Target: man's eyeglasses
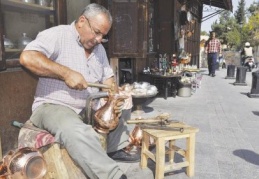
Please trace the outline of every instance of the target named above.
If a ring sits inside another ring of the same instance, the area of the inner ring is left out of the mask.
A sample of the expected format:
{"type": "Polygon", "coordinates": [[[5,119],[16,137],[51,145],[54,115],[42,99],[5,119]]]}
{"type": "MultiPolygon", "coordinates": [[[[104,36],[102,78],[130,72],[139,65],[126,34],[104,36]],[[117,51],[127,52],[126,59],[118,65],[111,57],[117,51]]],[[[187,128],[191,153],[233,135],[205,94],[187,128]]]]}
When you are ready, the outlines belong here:
{"type": "Polygon", "coordinates": [[[91,30],[91,31],[95,37],[95,38],[99,37],[97,38],[103,38],[104,36],[102,33],[98,32],[95,31],[92,27],[88,18],[84,16],[87,21],[89,26],[91,30]]]}

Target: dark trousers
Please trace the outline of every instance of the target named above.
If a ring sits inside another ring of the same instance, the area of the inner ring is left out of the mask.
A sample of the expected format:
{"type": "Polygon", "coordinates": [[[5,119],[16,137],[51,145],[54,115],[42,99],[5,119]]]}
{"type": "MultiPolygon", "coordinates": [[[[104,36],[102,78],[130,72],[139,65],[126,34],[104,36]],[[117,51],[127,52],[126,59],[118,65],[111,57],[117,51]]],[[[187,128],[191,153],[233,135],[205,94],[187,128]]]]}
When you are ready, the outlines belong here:
{"type": "Polygon", "coordinates": [[[217,53],[208,53],[208,66],[209,74],[215,74],[216,66],[217,57],[217,53]]]}

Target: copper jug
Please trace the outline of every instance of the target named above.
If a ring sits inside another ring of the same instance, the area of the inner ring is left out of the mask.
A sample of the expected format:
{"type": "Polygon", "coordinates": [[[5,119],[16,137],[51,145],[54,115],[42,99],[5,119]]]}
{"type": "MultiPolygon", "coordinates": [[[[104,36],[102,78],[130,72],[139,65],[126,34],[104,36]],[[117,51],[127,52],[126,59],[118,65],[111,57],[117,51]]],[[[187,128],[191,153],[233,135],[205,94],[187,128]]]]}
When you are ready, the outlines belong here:
{"type": "Polygon", "coordinates": [[[127,98],[125,95],[120,95],[116,93],[109,93],[108,98],[108,100],[104,106],[97,110],[94,116],[95,119],[94,124],[95,122],[94,126],[95,130],[99,132],[99,133],[103,133],[107,134],[110,131],[116,128],[119,122],[119,118],[120,116],[116,113],[115,113],[114,109],[116,106],[117,102],[123,101],[123,100],[127,98]]]}

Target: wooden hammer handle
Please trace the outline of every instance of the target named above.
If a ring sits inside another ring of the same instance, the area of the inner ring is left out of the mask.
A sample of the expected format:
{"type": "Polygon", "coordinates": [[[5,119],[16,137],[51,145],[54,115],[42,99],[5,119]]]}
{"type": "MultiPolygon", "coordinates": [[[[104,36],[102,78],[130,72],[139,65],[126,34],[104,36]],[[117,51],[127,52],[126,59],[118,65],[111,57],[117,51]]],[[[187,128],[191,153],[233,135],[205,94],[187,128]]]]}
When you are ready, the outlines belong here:
{"type": "Polygon", "coordinates": [[[93,87],[102,88],[111,89],[111,86],[103,84],[95,83],[87,83],[89,87],[93,87]]]}

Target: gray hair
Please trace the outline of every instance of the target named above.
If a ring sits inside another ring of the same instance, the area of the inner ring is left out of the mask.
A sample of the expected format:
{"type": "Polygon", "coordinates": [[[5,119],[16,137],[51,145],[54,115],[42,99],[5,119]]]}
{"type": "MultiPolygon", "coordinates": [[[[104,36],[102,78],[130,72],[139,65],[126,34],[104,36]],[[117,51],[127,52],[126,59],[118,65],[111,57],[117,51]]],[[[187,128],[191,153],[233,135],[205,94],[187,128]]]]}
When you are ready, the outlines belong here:
{"type": "Polygon", "coordinates": [[[98,15],[99,14],[105,14],[111,25],[112,23],[112,17],[109,11],[104,7],[98,4],[94,3],[87,5],[84,9],[81,15],[83,15],[88,18],[90,18],[98,15]]]}

